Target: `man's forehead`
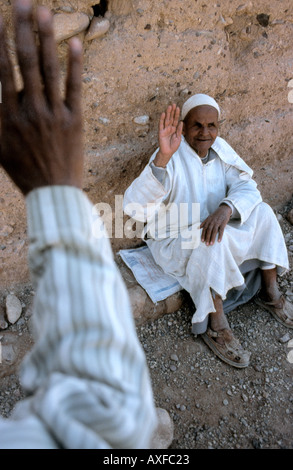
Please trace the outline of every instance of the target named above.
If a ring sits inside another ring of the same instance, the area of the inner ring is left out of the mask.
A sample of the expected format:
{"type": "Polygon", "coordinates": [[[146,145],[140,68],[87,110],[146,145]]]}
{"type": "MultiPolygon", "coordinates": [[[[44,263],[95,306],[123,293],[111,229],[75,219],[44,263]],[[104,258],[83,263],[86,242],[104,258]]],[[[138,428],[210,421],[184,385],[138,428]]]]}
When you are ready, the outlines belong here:
{"type": "Polygon", "coordinates": [[[218,113],[217,109],[209,105],[201,105],[194,108],[193,108],[189,111],[186,117],[186,120],[195,120],[200,122],[203,121],[208,121],[213,122],[218,120],[218,113]]]}

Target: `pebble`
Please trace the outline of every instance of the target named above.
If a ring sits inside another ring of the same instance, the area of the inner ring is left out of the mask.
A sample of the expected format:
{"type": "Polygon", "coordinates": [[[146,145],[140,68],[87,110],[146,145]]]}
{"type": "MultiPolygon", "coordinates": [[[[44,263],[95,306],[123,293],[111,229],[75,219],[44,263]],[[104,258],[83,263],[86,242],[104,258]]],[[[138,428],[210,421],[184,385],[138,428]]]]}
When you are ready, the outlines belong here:
{"type": "Polygon", "coordinates": [[[279,342],[284,343],[288,342],[290,340],[290,336],[289,333],[286,333],[286,334],[279,338],[279,342]]]}
{"type": "Polygon", "coordinates": [[[99,117],[99,120],[102,124],[107,125],[111,122],[110,121],[108,118],[103,117],[99,117]]]}
{"type": "Polygon", "coordinates": [[[100,17],[93,17],[88,31],[85,37],[85,40],[92,41],[90,40],[96,39],[105,35],[108,31],[110,27],[110,23],[108,19],[100,17]]]}
{"type": "Polygon", "coordinates": [[[178,356],[175,354],[173,354],[170,356],[171,360],[176,361],[178,361],[178,356]]]}
{"type": "Polygon", "coordinates": [[[293,349],[291,350],[290,350],[287,356],[287,358],[288,362],[292,364],[293,362],[293,349]]]}
{"type": "Polygon", "coordinates": [[[170,368],[171,371],[176,371],[177,369],[178,368],[174,365],[171,365],[170,368]]]}
{"type": "Polygon", "coordinates": [[[57,43],[59,43],[66,39],[76,35],[86,30],[88,26],[90,21],[88,15],[84,13],[80,12],[73,13],[56,13],[53,19],[55,38],[57,43]]]}
{"type": "Polygon", "coordinates": [[[149,116],[147,115],[144,115],[136,117],[133,119],[135,123],[139,125],[143,125],[143,126],[147,124],[148,124],[149,120],[149,116]]]}
{"type": "Polygon", "coordinates": [[[229,403],[227,399],[224,399],[223,402],[224,406],[228,406],[229,403]]]}
{"type": "Polygon", "coordinates": [[[14,229],[13,228],[13,227],[9,225],[7,225],[3,226],[0,230],[0,236],[2,237],[6,237],[12,233],[14,229]]]}
{"type": "Polygon", "coordinates": [[[16,323],[17,321],[20,317],[22,310],[22,308],[20,300],[13,294],[9,294],[6,298],[6,314],[8,322],[12,324],[16,323]]]}
{"type": "Polygon", "coordinates": [[[153,435],[151,444],[150,448],[155,449],[167,449],[170,445],[173,439],[174,435],[174,425],[172,420],[168,412],[164,409],[160,408],[156,408],[158,423],[156,430],[153,435]]]}

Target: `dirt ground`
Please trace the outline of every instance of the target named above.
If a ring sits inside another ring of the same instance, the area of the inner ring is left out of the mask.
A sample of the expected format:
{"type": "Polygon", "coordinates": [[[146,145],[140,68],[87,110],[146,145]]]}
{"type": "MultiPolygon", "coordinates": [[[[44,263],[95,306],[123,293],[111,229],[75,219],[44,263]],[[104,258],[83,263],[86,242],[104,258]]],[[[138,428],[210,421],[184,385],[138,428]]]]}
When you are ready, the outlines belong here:
{"type": "MultiPolygon", "coordinates": [[[[216,358],[199,337],[192,335],[190,329],[192,305],[187,295],[181,310],[136,328],[147,358],[153,387],[156,406],[167,410],[174,424],[174,438],[169,449],[250,449],[255,448],[278,449],[293,449],[293,361],[291,355],[293,332],[274,320],[269,313],[256,306],[253,300],[229,314],[230,325],[246,349],[250,350],[252,354],[250,367],[243,369],[234,369],[216,358]]],[[[34,293],[31,285],[25,284],[12,291],[22,301],[23,313],[17,323],[0,332],[2,348],[2,362],[0,366],[0,414],[8,418],[15,404],[24,396],[17,374],[23,356],[31,347],[33,343],[31,334],[32,310],[31,305],[34,293]]],[[[277,214],[285,236],[292,268],[293,226],[286,220],[285,214],[293,205],[293,201],[277,214]]],[[[282,291],[293,299],[293,273],[292,269],[279,280],[282,291]]],[[[5,289],[1,293],[1,307],[3,312],[4,300],[11,290],[5,289]]]]}

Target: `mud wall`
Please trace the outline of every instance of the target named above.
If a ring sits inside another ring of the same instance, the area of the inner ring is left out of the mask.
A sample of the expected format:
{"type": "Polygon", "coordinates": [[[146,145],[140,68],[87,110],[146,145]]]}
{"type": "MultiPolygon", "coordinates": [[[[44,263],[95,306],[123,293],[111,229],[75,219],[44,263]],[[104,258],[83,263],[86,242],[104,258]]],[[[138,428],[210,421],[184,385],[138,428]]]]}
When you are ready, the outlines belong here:
{"type": "MultiPolygon", "coordinates": [[[[171,101],[181,106],[190,95],[199,92],[211,94],[217,99],[222,109],[222,120],[220,132],[253,169],[263,197],[276,210],[292,197],[293,141],[293,101],[289,95],[293,77],[293,0],[259,0],[252,2],[225,0],[210,2],[202,0],[120,0],[82,1],[76,0],[44,1],[34,3],[48,5],[55,15],[56,39],[63,79],[66,71],[67,38],[75,34],[82,39],[84,50],[83,90],[85,168],[84,173],[84,189],[94,203],[102,201],[111,205],[114,214],[115,195],[121,195],[133,179],[138,175],[157,145],[157,126],[159,115],[171,101]]],[[[0,268],[1,285],[24,282],[28,279],[25,207],[22,197],[1,171],[0,268]]],[[[123,246],[133,245],[137,241],[125,238],[111,239],[114,251],[123,246]]],[[[0,0],[0,8],[10,30],[10,1],[0,0]]],[[[10,37],[10,47],[14,63],[17,83],[21,86],[13,43],[10,37]]]]}

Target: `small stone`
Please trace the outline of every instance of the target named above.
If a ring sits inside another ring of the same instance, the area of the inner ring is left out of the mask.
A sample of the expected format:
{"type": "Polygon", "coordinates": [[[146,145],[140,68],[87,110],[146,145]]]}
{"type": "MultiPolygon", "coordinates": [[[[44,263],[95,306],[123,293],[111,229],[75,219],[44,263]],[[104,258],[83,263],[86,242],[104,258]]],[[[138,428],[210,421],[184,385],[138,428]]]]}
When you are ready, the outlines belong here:
{"type": "Polygon", "coordinates": [[[176,371],[177,369],[175,365],[171,365],[170,368],[171,371],[176,371]]]}
{"type": "Polygon", "coordinates": [[[89,41],[100,37],[106,34],[108,31],[110,27],[110,23],[108,19],[101,17],[93,17],[92,21],[91,21],[89,29],[85,37],[85,39],[89,41]]]}
{"type": "Polygon", "coordinates": [[[14,324],[20,317],[22,310],[21,302],[20,301],[15,295],[11,294],[9,294],[6,298],[6,315],[9,322],[9,323],[14,324]]]}
{"type": "Polygon", "coordinates": [[[288,342],[290,340],[290,336],[289,333],[286,333],[286,334],[279,338],[279,342],[284,343],[288,342]]]}
{"type": "Polygon", "coordinates": [[[283,219],[283,218],[281,214],[277,213],[276,216],[277,219],[280,223],[283,219]]]}
{"type": "Polygon", "coordinates": [[[251,1],[248,2],[240,5],[239,5],[236,10],[236,15],[240,15],[249,14],[252,12],[253,5],[251,1]]]}
{"type": "Polygon", "coordinates": [[[293,362],[293,349],[291,350],[290,350],[287,356],[287,358],[288,362],[292,364],[293,362]]]}
{"type": "Polygon", "coordinates": [[[241,396],[244,402],[248,402],[248,397],[243,393],[241,396]]]}
{"type": "Polygon", "coordinates": [[[143,116],[139,116],[134,118],[134,122],[139,125],[142,125],[143,126],[148,124],[149,120],[149,116],[147,115],[141,115],[143,116]]]}
{"type": "Polygon", "coordinates": [[[0,230],[0,236],[5,237],[11,234],[13,231],[14,230],[12,226],[8,225],[3,226],[0,230]]]}
{"type": "Polygon", "coordinates": [[[5,363],[11,364],[15,362],[17,357],[15,350],[12,344],[5,344],[3,345],[2,346],[2,358],[3,362],[7,362],[5,363]]]}
{"type": "Polygon", "coordinates": [[[73,13],[59,13],[55,14],[53,20],[55,37],[57,44],[64,40],[76,35],[86,30],[89,24],[89,18],[87,14],[79,12],[73,13]]]}
{"type": "Polygon", "coordinates": [[[293,348],[293,339],[292,339],[288,342],[287,347],[289,348],[293,348]]]}
{"type": "Polygon", "coordinates": [[[227,399],[224,399],[223,402],[224,406],[227,406],[229,403],[227,399]]]}
{"type": "Polygon", "coordinates": [[[108,118],[103,117],[99,117],[99,120],[102,124],[107,125],[111,122],[110,121],[108,118]]]}
{"type": "Polygon", "coordinates": [[[156,429],[153,435],[151,440],[151,444],[150,449],[167,449],[170,445],[172,443],[174,431],[174,427],[173,422],[168,412],[161,408],[157,408],[156,411],[157,412],[158,424],[156,429]]]}
{"type": "Polygon", "coordinates": [[[170,356],[171,360],[176,361],[178,361],[178,356],[175,354],[173,354],[170,356]]]}

